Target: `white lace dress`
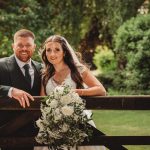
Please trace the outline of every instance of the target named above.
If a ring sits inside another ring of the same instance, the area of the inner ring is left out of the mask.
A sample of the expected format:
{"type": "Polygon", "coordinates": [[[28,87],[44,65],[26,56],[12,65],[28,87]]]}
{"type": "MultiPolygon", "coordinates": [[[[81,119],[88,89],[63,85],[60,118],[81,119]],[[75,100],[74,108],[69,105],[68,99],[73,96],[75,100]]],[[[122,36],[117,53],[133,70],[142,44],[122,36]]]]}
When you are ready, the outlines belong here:
{"type": "MultiPolygon", "coordinates": [[[[47,95],[57,87],[55,86],[59,86],[58,85],[53,79],[54,78],[50,78],[47,84],[46,89],[46,93],[47,95]]],[[[78,150],[105,150],[107,149],[103,146],[80,146],[79,145],[78,150]]],[[[62,84],[64,84],[68,85],[74,89],[76,88],[76,84],[72,79],[70,74],[68,74],[68,75],[65,80],[64,80],[62,84]]],[[[46,147],[34,147],[34,150],[48,150],[48,148],[46,147]]],[[[88,114],[86,115],[90,117],[92,112],[90,111],[92,110],[85,110],[85,113],[88,114]]],[[[94,121],[91,121],[88,123],[95,127],[94,121]]],[[[72,148],[72,150],[77,150],[74,148],[72,148]]],[[[86,84],[85,87],[87,87],[86,84]]]]}

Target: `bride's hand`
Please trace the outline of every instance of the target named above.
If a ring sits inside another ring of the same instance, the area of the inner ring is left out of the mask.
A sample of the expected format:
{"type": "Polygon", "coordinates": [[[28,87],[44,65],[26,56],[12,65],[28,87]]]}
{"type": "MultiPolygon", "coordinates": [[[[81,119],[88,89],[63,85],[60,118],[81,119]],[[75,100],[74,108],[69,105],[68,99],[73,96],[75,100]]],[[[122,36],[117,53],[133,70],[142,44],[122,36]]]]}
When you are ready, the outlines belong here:
{"type": "Polygon", "coordinates": [[[83,89],[75,89],[73,90],[81,96],[83,96],[84,92],[83,94],[83,89]]]}

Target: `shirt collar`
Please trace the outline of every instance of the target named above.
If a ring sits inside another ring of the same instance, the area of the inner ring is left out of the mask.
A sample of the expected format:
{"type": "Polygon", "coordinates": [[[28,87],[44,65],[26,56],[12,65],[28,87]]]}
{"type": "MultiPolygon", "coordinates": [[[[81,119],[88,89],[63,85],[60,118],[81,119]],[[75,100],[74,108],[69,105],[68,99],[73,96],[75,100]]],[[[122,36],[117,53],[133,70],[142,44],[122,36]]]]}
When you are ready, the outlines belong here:
{"type": "Polygon", "coordinates": [[[31,57],[27,62],[23,62],[18,59],[16,55],[15,56],[16,61],[20,68],[22,68],[25,64],[29,64],[30,68],[32,68],[31,65],[31,57]]]}

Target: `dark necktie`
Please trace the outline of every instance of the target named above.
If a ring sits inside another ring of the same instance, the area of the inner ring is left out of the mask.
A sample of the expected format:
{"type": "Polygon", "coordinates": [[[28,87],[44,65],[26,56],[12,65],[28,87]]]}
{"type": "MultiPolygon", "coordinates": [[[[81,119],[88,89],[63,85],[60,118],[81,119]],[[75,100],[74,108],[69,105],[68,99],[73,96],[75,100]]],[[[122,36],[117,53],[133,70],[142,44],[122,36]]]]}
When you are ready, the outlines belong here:
{"type": "Polygon", "coordinates": [[[25,71],[25,78],[30,84],[31,86],[31,77],[29,73],[29,68],[30,68],[29,64],[25,64],[23,67],[25,71]]]}

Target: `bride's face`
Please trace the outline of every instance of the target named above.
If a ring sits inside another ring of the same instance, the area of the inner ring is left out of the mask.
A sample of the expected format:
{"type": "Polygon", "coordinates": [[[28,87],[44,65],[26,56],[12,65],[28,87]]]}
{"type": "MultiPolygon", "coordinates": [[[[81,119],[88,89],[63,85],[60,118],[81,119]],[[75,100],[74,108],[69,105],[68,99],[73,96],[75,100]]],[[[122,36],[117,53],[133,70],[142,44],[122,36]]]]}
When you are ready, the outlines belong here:
{"type": "Polygon", "coordinates": [[[59,44],[61,43],[55,42],[49,42],[45,45],[46,47],[46,56],[49,62],[54,65],[59,64],[63,62],[64,62],[64,57],[63,59],[64,55],[64,52],[61,45],[59,44]]]}

